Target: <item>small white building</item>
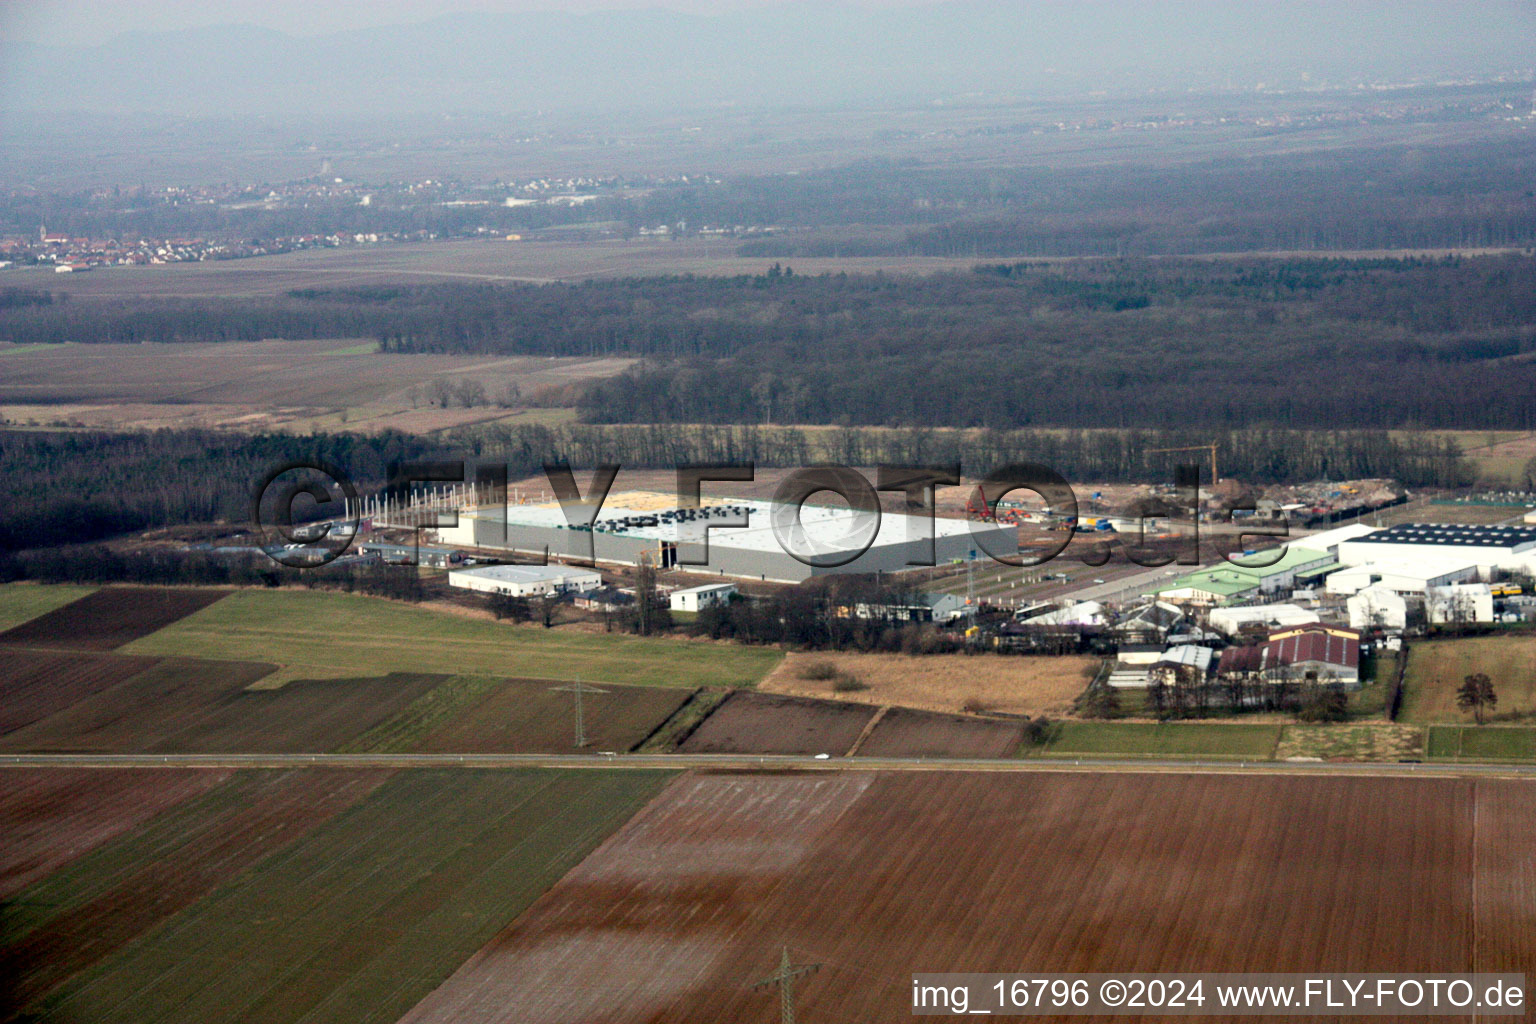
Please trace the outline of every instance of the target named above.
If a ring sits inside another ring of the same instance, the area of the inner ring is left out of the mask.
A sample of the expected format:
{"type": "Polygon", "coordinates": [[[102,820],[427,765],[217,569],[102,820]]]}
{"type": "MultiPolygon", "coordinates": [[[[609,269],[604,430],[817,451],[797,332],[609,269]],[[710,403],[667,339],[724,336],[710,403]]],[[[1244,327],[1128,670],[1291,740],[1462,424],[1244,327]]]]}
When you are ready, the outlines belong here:
{"type": "Polygon", "coordinates": [[[601,575],[595,570],[554,564],[544,566],[530,565],[497,565],[450,571],[447,578],[450,585],[484,593],[494,593],[517,597],[528,597],[594,590],[601,586],[601,575]]]}
{"type": "Polygon", "coordinates": [[[1433,588],[1426,593],[1426,609],[1430,623],[1488,623],[1494,621],[1493,600],[1490,585],[1475,583],[1433,588]]]}
{"type": "Polygon", "coordinates": [[[1389,632],[1405,630],[1407,622],[1407,601],[1403,596],[1390,588],[1378,585],[1373,585],[1359,590],[1346,600],[1351,628],[1365,632],[1377,629],[1389,632]]]}
{"type": "Polygon", "coordinates": [[[1277,628],[1319,622],[1319,616],[1314,612],[1290,603],[1216,608],[1209,613],[1208,622],[1211,627],[1230,637],[1241,631],[1244,626],[1255,625],[1277,628]]]}
{"type": "Polygon", "coordinates": [[[670,609],[675,611],[696,613],[705,609],[728,603],[738,591],[734,584],[707,584],[672,591],[670,595],[670,609]]]}

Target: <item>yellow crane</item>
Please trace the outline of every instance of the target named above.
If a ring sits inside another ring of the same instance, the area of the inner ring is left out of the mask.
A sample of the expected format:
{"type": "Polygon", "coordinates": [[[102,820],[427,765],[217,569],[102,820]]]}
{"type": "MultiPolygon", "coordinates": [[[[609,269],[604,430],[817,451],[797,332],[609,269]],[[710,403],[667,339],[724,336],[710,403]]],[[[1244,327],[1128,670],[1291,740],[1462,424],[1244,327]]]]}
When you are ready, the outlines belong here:
{"type": "Polygon", "coordinates": [[[1208,445],[1199,445],[1183,447],[1177,447],[1150,449],[1145,450],[1148,454],[1199,451],[1208,451],[1210,456],[1212,484],[1219,483],[1219,476],[1217,470],[1217,444],[1213,443],[1208,445]]]}

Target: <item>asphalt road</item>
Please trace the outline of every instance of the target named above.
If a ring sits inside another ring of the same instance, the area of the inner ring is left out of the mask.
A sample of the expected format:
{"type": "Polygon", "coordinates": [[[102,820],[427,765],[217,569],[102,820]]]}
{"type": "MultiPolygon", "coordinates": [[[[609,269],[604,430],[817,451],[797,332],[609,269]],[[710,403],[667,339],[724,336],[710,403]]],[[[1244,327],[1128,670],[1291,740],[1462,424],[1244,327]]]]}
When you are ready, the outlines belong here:
{"type": "Polygon", "coordinates": [[[568,754],[387,754],[376,753],[184,754],[0,754],[0,767],[39,768],[47,767],[364,768],[519,768],[729,769],[912,770],[976,770],[1016,772],[1115,771],[1174,773],[1250,773],[1384,777],[1491,777],[1536,779],[1536,765],[1330,762],[1051,757],[1022,759],[900,758],[820,758],[810,755],[672,754],[650,755],[596,752],[568,754]]]}

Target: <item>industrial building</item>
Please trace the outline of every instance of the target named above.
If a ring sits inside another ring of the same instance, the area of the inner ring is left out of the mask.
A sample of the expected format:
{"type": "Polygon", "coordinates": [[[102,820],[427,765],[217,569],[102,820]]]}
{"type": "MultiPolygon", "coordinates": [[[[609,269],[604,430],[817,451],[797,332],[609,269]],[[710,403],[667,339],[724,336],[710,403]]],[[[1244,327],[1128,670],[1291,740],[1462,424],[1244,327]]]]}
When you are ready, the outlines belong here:
{"type": "Polygon", "coordinates": [[[463,557],[460,552],[446,548],[404,545],[381,542],[365,542],[358,546],[358,554],[377,556],[387,564],[402,565],[419,565],[432,568],[446,568],[462,561],[463,557]]]}
{"type": "Polygon", "coordinates": [[[1327,554],[1337,560],[1339,545],[1345,541],[1354,540],[1376,532],[1381,528],[1359,523],[1354,523],[1285,541],[1282,546],[1291,547],[1303,547],[1327,554]]]}
{"type": "Polygon", "coordinates": [[[450,571],[447,578],[450,585],[484,593],[494,593],[517,597],[529,597],[595,590],[601,586],[601,576],[595,570],[552,564],[547,566],[531,565],[497,565],[450,571]]]}
{"type": "Polygon", "coordinates": [[[1402,595],[1422,595],[1429,589],[1477,579],[1479,574],[1478,566],[1462,557],[1426,555],[1419,558],[1396,561],[1367,562],[1330,573],[1325,582],[1325,589],[1332,594],[1353,594],[1370,587],[1381,587],[1402,595]]]}
{"type": "Polygon", "coordinates": [[[1454,557],[1477,567],[1480,575],[1487,581],[1496,570],[1531,573],[1536,571],[1536,526],[1482,526],[1451,524],[1401,524],[1342,542],[1338,545],[1339,561],[1343,566],[1355,566],[1373,562],[1415,564],[1429,557],[1454,557]]]}
{"type": "Polygon", "coordinates": [[[1319,624],[1310,624],[1273,632],[1262,648],[1262,670],[1266,677],[1274,679],[1284,675],[1295,681],[1312,677],[1322,681],[1337,682],[1349,689],[1359,689],[1360,635],[1358,631],[1319,624]]]}
{"type": "Polygon", "coordinates": [[[1290,603],[1273,604],[1219,608],[1211,611],[1208,618],[1209,626],[1228,636],[1236,635],[1246,627],[1262,626],[1267,628],[1301,625],[1319,622],[1319,616],[1314,612],[1290,603]]]}
{"type": "Polygon", "coordinates": [[[621,564],[638,564],[644,559],[662,569],[678,568],[730,577],[791,583],[826,574],[896,572],[927,564],[943,564],[986,556],[987,551],[1012,555],[1017,549],[1017,529],[1002,524],[886,513],[878,516],[843,508],[804,504],[796,516],[794,507],[744,500],[696,508],[678,508],[664,495],[636,493],[615,496],[613,505],[605,504],[590,527],[572,525],[559,503],[462,509],[456,525],[437,530],[439,544],[505,550],[621,564]]]}
{"type": "Polygon", "coordinates": [[[1231,560],[1215,567],[1194,572],[1178,578],[1153,592],[1162,600],[1196,605],[1213,606],[1264,594],[1288,593],[1302,581],[1317,577],[1336,568],[1338,563],[1326,553],[1303,547],[1287,547],[1260,552],[1247,556],[1252,565],[1231,560]],[[1273,564],[1260,566],[1258,562],[1272,560],[1273,564]]]}

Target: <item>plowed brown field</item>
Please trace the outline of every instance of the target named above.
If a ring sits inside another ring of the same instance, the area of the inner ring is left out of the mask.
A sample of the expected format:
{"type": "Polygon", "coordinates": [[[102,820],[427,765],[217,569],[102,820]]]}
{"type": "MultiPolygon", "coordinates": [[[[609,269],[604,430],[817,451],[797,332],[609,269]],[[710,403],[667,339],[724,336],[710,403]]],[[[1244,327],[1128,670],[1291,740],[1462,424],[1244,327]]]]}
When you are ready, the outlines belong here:
{"type": "Polygon", "coordinates": [[[822,965],[798,984],[799,1017],[807,1022],[907,1020],[913,971],[1414,971],[1517,970],[1536,974],[1532,885],[1536,883],[1536,788],[1524,782],[1331,777],[911,772],[872,775],[698,773],[679,780],[403,1018],[412,1024],[471,1020],[520,1024],[763,1021],[777,1018],[776,995],[751,988],[774,968],[786,944],[796,961],[822,965]]]}
{"type": "MultiPolygon", "coordinates": [[[[409,748],[416,752],[479,753],[542,753],[571,751],[575,749],[574,720],[574,694],[554,688],[566,685],[554,680],[505,680],[490,686],[484,697],[426,735],[420,744],[409,748]]],[[[594,688],[605,692],[583,696],[584,730],[590,750],[629,751],[671,716],[695,691],[680,687],[623,686],[606,684],[594,688]]]]}
{"type": "Polygon", "coordinates": [[[1009,756],[1016,752],[1022,740],[1023,726],[1021,722],[939,714],[904,708],[889,708],[856,752],[861,757],[957,757],[1000,758],[1009,756]]]}
{"type": "MultiPolygon", "coordinates": [[[[165,658],[119,684],[79,700],[55,714],[0,738],[0,751],[108,753],[194,751],[220,749],[200,740],[238,711],[246,687],[272,671],[271,665],[165,658]]],[[[244,717],[246,735],[282,737],[284,732],[272,718],[244,717]]],[[[248,746],[244,749],[267,750],[271,747],[248,746]]],[[[227,749],[243,749],[232,743],[227,749]]]]}
{"type": "Polygon", "coordinates": [[[737,691],[721,704],[679,747],[685,753],[829,754],[838,757],[848,752],[876,710],[870,706],[743,691],[737,691]]]}
{"type": "Polygon", "coordinates": [[[0,634],[0,643],[79,650],[110,650],[156,631],[221,599],[227,591],[160,587],[148,588],[108,587],[94,592],[65,606],[46,613],[0,634]]]}
{"type": "Polygon", "coordinates": [[[153,657],[16,650],[7,652],[0,660],[0,735],[12,732],[65,709],[76,702],[109,688],[154,665],[157,660],[153,657]]]}

